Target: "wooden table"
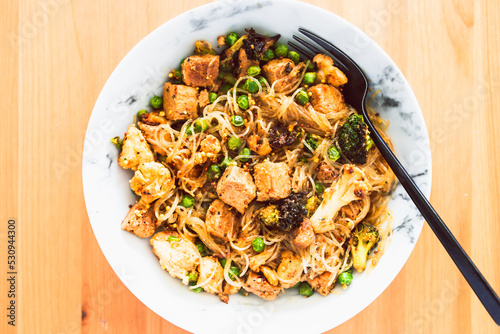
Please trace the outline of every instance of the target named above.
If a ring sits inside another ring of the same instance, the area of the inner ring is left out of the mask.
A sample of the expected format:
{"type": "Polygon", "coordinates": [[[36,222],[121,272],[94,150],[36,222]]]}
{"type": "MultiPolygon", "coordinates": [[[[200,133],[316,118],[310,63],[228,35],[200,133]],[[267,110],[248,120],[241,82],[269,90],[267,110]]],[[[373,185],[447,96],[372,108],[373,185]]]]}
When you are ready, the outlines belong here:
{"type": "MultiPolygon", "coordinates": [[[[3,277],[0,281],[1,318],[0,333],[41,333],[186,333],[152,312],[132,295],[119,280],[104,258],[92,233],[84,204],[81,176],[81,158],[84,135],[94,102],[112,70],[134,45],[163,22],[181,13],[211,1],[147,1],[21,0],[2,2],[0,14],[1,56],[0,66],[2,103],[0,177],[1,192],[0,257],[2,274],[7,272],[8,218],[16,220],[17,327],[7,326],[6,314],[8,283],[3,277]]],[[[399,66],[410,83],[421,105],[430,134],[433,159],[432,203],[494,288],[500,292],[500,199],[500,155],[497,150],[500,134],[500,8],[497,1],[426,1],[372,0],[354,3],[350,1],[309,0],[309,2],[334,12],[361,28],[383,47],[399,66]]],[[[495,333],[499,331],[428,227],[426,226],[410,259],[398,277],[376,301],[351,320],[327,333],[495,333]]]]}

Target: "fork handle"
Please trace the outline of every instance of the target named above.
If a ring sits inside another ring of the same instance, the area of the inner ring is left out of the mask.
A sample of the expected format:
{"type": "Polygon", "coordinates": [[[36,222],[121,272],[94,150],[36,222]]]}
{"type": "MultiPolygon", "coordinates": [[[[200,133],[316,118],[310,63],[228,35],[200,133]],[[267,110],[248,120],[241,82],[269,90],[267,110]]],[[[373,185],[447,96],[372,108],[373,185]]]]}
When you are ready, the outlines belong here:
{"type": "MultiPolygon", "coordinates": [[[[500,326],[500,299],[464,250],[443,221],[435,210],[419,189],[411,177],[376,130],[370,120],[366,119],[370,134],[375,144],[408,194],[448,253],[455,263],[483,305],[494,320],[496,324],[500,326]]],[[[363,114],[368,115],[364,109],[363,114]]],[[[365,108],[363,104],[362,108],[365,108]]]]}

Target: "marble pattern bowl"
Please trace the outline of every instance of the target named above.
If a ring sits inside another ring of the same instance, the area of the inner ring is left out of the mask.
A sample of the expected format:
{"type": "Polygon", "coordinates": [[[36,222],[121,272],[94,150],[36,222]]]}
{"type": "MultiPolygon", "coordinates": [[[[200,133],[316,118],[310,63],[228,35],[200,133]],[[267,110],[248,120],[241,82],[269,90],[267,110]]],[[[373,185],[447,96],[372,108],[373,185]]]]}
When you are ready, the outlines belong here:
{"type": "Polygon", "coordinates": [[[413,92],[401,72],[387,54],[358,28],[332,13],[311,5],[296,1],[223,1],[211,3],[187,12],[167,22],[152,32],[131,50],[112,73],[99,96],[90,119],[85,139],[82,170],[85,199],[90,222],[100,247],[115,272],[132,293],[148,307],[162,317],[180,327],[194,333],[273,333],[285,331],[292,333],[319,333],[335,327],[349,319],[365,308],[383,292],[400,271],[410,255],[420,234],[424,221],[400,185],[395,190],[389,203],[394,219],[392,240],[377,266],[369,273],[355,274],[354,281],[346,291],[336,287],[333,294],[326,297],[316,294],[306,299],[292,288],[271,303],[254,296],[232,295],[227,306],[215,296],[205,293],[195,294],[162,269],[148,242],[120,229],[120,224],[135,199],[128,182],[133,175],[131,171],[121,169],[117,163],[118,152],[109,139],[125,132],[138,110],[148,108],[148,103],[153,94],[159,95],[170,70],[179,66],[180,60],[192,53],[194,42],[200,39],[209,40],[214,46],[218,35],[251,27],[264,34],[281,34],[283,40],[289,40],[299,27],[303,27],[326,38],[348,53],[363,69],[369,78],[372,92],[377,92],[370,105],[391,122],[388,132],[393,141],[396,153],[426,195],[430,195],[431,165],[429,142],[423,117],[413,92]]]}

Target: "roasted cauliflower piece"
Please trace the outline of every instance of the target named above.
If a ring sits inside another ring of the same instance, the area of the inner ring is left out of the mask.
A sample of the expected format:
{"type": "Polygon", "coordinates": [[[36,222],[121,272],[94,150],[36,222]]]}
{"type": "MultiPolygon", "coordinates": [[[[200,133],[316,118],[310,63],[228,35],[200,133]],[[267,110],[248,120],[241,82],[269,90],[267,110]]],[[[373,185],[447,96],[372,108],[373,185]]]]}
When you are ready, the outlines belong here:
{"type": "Polygon", "coordinates": [[[201,142],[199,151],[204,154],[205,157],[213,161],[214,163],[217,159],[217,155],[221,150],[221,145],[219,141],[215,136],[211,135],[207,135],[201,142]]]}
{"type": "Polygon", "coordinates": [[[313,59],[313,61],[317,66],[319,70],[318,73],[318,79],[321,81],[325,80],[331,85],[337,87],[341,86],[347,83],[348,79],[344,73],[341,70],[334,66],[333,60],[328,56],[321,54],[317,54],[313,59]]]}
{"type": "Polygon", "coordinates": [[[155,231],[156,223],[156,219],[152,205],[146,205],[139,201],[131,208],[121,224],[121,229],[132,233],[141,238],[147,238],[153,235],[155,231]]]}
{"type": "Polygon", "coordinates": [[[137,195],[141,196],[141,202],[144,204],[148,204],[161,197],[166,195],[171,190],[174,183],[173,182],[169,169],[164,166],[160,163],[154,162],[142,163],[135,173],[134,177],[130,181],[130,187],[137,195]]]}
{"type": "Polygon", "coordinates": [[[133,124],[128,127],[123,140],[123,146],[118,159],[118,163],[122,168],[127,169],[131,169],[136,171],[140,164],[147,163],[155,161],[154,156],[149,146],[140,130],[136,128],[137,127],[133,124]]]}
{"type": "Polygon", "coordinates": [[[213,294],[222,294],[222,284],[224,280],[224,272],[222,267],[217,258],[213,257],[203,257],[201,260],[199,271],[200,272],[197,284],[201,284],[210,278],[209,282],[203,285],[202,288],[207,292],[213,294]]]}
{"type": "Polygon", "coordinates": [[[286,289],[292,287],[298,283],[303,269],[301,263],[301,258],[289,250],[285,250],[281,255],[281,261],[276,272],[279,278],[281,283],[281,287],[286,289]]]}
{"type": "Polygon", "coordinates": [[[150,240],[150,243],[153,249],[153,253],[157,256],[162,267],[164,269],[172,276],[183,280],[183,283],[187,285],[189,281],[187,276],[190,271],[195,271],[200,262],[201,256],[196,246],[189,240],[180,235],[176,232],[168,231],[157,232],[150,240]]]}

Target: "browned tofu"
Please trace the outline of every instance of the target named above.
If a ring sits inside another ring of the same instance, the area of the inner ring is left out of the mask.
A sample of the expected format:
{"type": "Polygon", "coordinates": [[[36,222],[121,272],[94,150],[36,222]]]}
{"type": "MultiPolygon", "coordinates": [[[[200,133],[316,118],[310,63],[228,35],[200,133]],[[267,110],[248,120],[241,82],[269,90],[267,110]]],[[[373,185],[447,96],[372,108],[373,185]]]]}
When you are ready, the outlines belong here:
{"type": "Polygon", "coordinates": [[[332,86],[325,84],[319,84],[309,88],[308,92],[310,95],[310,100],[311,104],[316,111],[323,113],[330,113],[337,112],[341,111],[346,108],[343,96],[338,89],[332,86]]]}
{"type": "Polygon", "coordinates": [[[307,279],[307,281],[311,286],[314,290],[318,291],[321,295],[325,296],[329,294],[333,287],[335,283],[335,281],[330,284],[328,284],[332,277],[332,273],[328,272],[325,272],[320,275],[315,277],[312,279],[307,279]]]}
{"type": "Polygon", "coordinates": [[[286,289],[292,287],[300,281],[301,274],[303,270],[301,258],[289,250],[285,250],[281,255],[281,261],[276,272],[281,282],[281,287],[286,289]]]}
{"type": "Polygon", "coordinates": [[[281,288],[271,285],[266,279],[263,274],[250,271],[246,282],[244,286],[245,290],[249,292],[253,293],[262,298],[270,301],[274,300],[279,295],[281,288]]]}
{"type": "Polygon", "coordinates": [[[142,163],[155,162],[154,156],[148,144],[140,130],[136,128],[137,127],[133,124],[128,127],[123,140],[123,144],[122,149],[119,155],[118,163],[122,168],[127,169],[137,170],[142,163]]]}
{"type": "Polygon", "coordinates": [[[204,108],[205,106],[209,104],[209,94],[207,90],[206,89],[199,91],[198,104],[200,108],[204,108]]]}
{"type": "Polygon", "coordinates": [[[218,199],[216,199],[210,206],[208,209],[205,222],[206,222],[206,227],[208,232],[214,236],[218,237],[222,239],[227,240],[230,235],[235,228],[237,222],[236,211],[230,206],[218,199]]]}
{"type": "Polygon", "coordinates": [[[294,240],[293,239],[294,244],[301,248],[305,248],[311,245],[315,242],[315,234],[312,225],[310,221],[306,219],[302,222],[300,227],[296,230],[294,240]]]}
{"type": "Polygon", "coordinates": [[[256,187],[249,172],[237,166],[231,166],[226,168],[224,173],[218,182],[216,190],[220,199],[227,204],[237,209],[241,213],[243,214],[248,205],[256,196],[256,187]]]}
{"type": "Polygon", "coordinates": [[[121,229],[132,233],[141,238],[147,238],[153,235],[155,230],[156,224],[156,219],[152,205],[145,205],[141,202],[137,202],[129,211],[121,225],[121,229]]]}
{"type": "Polygon", "coordinates": [[[194,88],[183,85],[177,85],[167,82],[164,87],[163,96],[163,105],[166,119],[175,121],[180,120],[194,119],[197,118],[198,110],[198,91],[194,88]]]}
{"type": "Polygon", "coordinates": [[[259,61],[257,60],[252,60],[247,57],[247,54],[244,48],[239,49],[238,60],[238,77],[247,76],[247,71],[249,67],[259,65],[259,61]]]}
{"type": "Polygon", "coordinates": [[[334,66],[332,58],[328,56],[322,54],[318,54],[313,58],[313,62],[317,64],[318,70],[318,79],[322,82],[326,81],[329,84],[336,87],[342,86],[348,82],[348,78],[346,76],[341,70],[334,66]]]}
{"type": "Polygon", "coordinates": [[[262,67],[263,74],[271,85],[275,82],[278,81],[274,87],[275,92],[279,93],[284,91],[289,90],[299,83],[301,74],[305,67],[305,64],[301,62],[296,67],[292,60],[285,58],[280,59],[274,59],[270,61],[262,67]]]}
{"type": "Polygon", "coordinates": [[[204,54],[206,55],[194,55],[186,58],[182,65],[182,75],[184,83],[189,86],[196,87],[206,87],[213,86],[216,79],[217,79],[219,71],[219,55],[204,54]]]}
{"type": "Polygon", "coordinates": [[[257,189],[257,200],[260,201],[277,200],[285,198],[289,196],[291,192],[291,184],[290,169],[287,163],[283,162],[279,163],[274,163],[267,160],[254,166],[254,176],[257,189]]]}

